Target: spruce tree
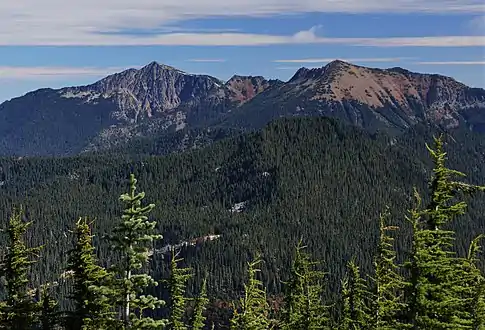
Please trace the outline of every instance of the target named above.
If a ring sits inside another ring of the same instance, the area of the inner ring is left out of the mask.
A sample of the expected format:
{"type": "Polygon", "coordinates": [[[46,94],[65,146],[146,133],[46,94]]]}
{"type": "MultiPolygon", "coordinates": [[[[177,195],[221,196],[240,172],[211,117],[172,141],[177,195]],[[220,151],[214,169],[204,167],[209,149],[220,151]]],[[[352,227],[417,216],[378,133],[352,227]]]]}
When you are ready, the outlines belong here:
{"type": "Polygon", "coordinates": [[[60,315],[58,302],[53,298],[50,285],[44,285],[39,291],[39,297],[40,295],[39,303],[41,312],[40,315],[40,326],[42,330],[54,330],[59,323],[60,319],[59,317],[60,315]]]}
{"type": "Polygon", "coordinates": [[[204,328],[206,319],[204,313],[206,309],[209,302],[207,295],[207,274],[203,281],[201,291],[199,295],[195,300],[194,312],[191,321],[191,330],[201,330],[204,328]]]}
{"type": "Polygon", "coordinates": [[[473,323],[472,329],[479,330],[485,329],[485,279],[479,267],[478,262],[479,258],[477,254],[481,253],[481,249],[480,240],[483,239],[484,235],[479,235],[471,242],[468,253],[466,265],[464,269],[464,274],[468,282],[471,293],[469,301],[470,301],[468,309],[471,311],[473,323]]]}
{"type": "Polygon", "coordinates": [[[158,329],[166,326],[167,320],[155,320],[144,315],[145,310],[153,310],[164,305],[163,301],[151,295],[142,295],[149,286],[157,287],[158,283],[149,275],[143,272],[142,268],[148,265],[150,252],[153,247],[153,242],[162,238],[162,236],[154,233],[157,222],[148,220],[149,214],[155,206],[155,204],[141,205],[145,196],[144,192],[136,193],[136,177],[131,173],[129,193],[121,194],[120,199],[126,205],[121,218],[121,222],[114,228],[114,234],[108,237],[113,250],[120,252],[119,261],[112,269],[116,275],[111,284],[111,288],[115,294],[115,304],[120,307],[122,329],[158,329]]]}
{"type": "Polygon", "coordinates": [[[284,302],[282,314],[282,324],[281,328],[286,330],[297,329],[307,330],[314,329],[329,329],[329,318],[328,307],[324,305],[322,300],[323,292],[323,282],[325,275],[323,272],[316,269],[318,263],[311,260],[309,254],[304,252],[305,246],[300,242],[296,248],[294,259],[292,265],[290,279],[286,284],[285,289],[284,302]]]}
{"type": "Polygon", "coordinates": [[[30,329],[34,323],[39,310],[38,305],[34,302],[33,297],[34,290],[29,289],[29,281],[28,274],[32,265],[37,257],[41,247],[27,247],[24,236],[27,230],[31,226],[31,222],[25,222],[23,208],[17,210],[14,210],[10,218],[7,231],[8,239],[7,254],[3,261],[1,270],[6,282],[6,300],[2,307],[1,313],[2,315],[1,325],[4,329],[19,330],[30,329]]]}
{"type": "Polygon", "coordinates": [[[70,278],[73,280],[73,292],[70,296],[74,303],[74,311],[68,316],[68,322],[71,329],[102,329],[109,328],[110,320],[113,320],[114,314],[109,299],[110,291],[104,285],[109,279],[109,275],[107,271],[97,264],[90,225],[87,219],[80,218],[76,224],[74,232],[76,239],[74,248],[69,252],[68,263],[66,273],[71,274],[70,278]]]}
{"type": "Polygon", "coordinates": [[[371,314],[369,298],[371,297],[366,281],[361,277],[359,268],[353,260],[350,260],[347,265],[347,275],[342,284],[342,309],[339,329],[341,330],[372,329],[372,314],[371,314]]]}
{"type": "Polygon", "coordinates": [[[266,291],[264,286],[257,276],[260,271],[257,267],[262,261],[261,257],[258,254],[253,261],[248,263],[248,275],[247,284],[244,285],[244,296],[240,300],[240,310],[236,309],[234,310],[234,314],[231,320],[231,329],[236,330],[264,330],[270,328],[269,311],[269,305],[267,300],[266,291]]]}
{"type": "Polygon", "coordinates": [[[405,323],[401,322],[402,313],[407,308],[404,299],[404,293],[407,283],[403,277],[399,272],[399,267],[396,263],[396,253],[393,245],[394,239],[388,233],[400,229],[395,226],[390,226],[386,223],[390,216],[389,208],[386,208],[385,212],[379,216],[379,240],[377,248],[377,252],[374,260],[375,276],[373,279],[373,297],[372,301],[373,329],[380,330],[403,329],[408,328],[405,323]]]}
{"type": "Polygon", "coordinates": [[[193,276],[190,268],[179,268],[178,263],[184,259],[178,259],[174,251],[172,249],[172,255],[170,267],[170,276],[167,282],[170,294],[168,326],[169,330],[187,330],[187,327],[184,321],[187,302],[189,300],[185,297],[188,280],[193,276]]]}
{"type": "Polygon", "coordinates": [[[410,262],[406,264],[411,272],[408,315],[410,324],[416,329],[471,329],[473,322],[473,317],[467,307],[470,291],[463,277],[464,258],[458,258],[453,250],[455,235],[454,231],[444,229],[454,218],[465,213],[466,205],[464,201],[453,201],[461,194],[468,195],[485,188],[452,180],[454,176],[464,176],[463,173],[446,168],[446,154],[443,149],[443,137],[435,138],[435,145],[434,149],[426,145],[432,157],[434,164],[433,175],[430,185],[431,194],[429,203],[425,209],[421,209],[421,197],[415,192],[417,207],[411,211],[410,220],[413,227],[413,245],[410,262]]]}

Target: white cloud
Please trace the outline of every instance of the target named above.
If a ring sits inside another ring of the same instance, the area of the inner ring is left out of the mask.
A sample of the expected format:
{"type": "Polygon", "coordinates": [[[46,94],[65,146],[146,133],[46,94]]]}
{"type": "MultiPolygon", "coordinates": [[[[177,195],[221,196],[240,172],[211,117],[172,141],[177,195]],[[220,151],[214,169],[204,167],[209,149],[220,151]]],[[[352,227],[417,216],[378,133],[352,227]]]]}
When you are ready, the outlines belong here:
{"type": "MultiPolygon", "coordinates": [[[[341,58],[340,60],[352,63],[362,62],[369,63],[387,62],[388,63],[394,62],[398,62],[406,58],[345,58],[341,58]]],[[[336,59],[334,58],[306,58],[304,59],[290,59],[274,60],[273,63],[327,63],[336,59]]]]}
{"type": "Polygon", "coordinates": [[[0,80],[41,80],[46,79],[50,80],[61,79],[68,77],[80,77],[85,76],[100,77],[115,73],[125,69],[120,67],[109,67],[105,68],[87,67],[50,67],[46,66],[38,67],[3,66],[0,66],[0,80]]]}
{"type": "Polygon", "coordinates": [[[448,65],[446,66],[455,65],[469,65],[478,66],[485,65],[485,60],[481,61],[428,61],[416,62],[412,64],[425,65],[448,65]]]}
{"type": "Polygon", "coordinates": [[[322,42],[321,38],[315,38],[315,31],[303,31],[292,36],[282,36],[208,32],[203,34],[191,33],[179,33],[163,35],[121,35],[116,33],[128,29],[142,29],[163,31],[165,26],[169,30],[184,20],[200,18],[253,16],[316,12],[344,12],[348,13],[385,12],[484,13],[485,5],[482,0],[342,0],[227,0],[223,2],[219,0],[126,0],[90,0],[76,1],[54,0],[2,0],[0,4],[0,45],[175,45],[179,44],[202,45],[247,45],[274,44],[302,42],[322,42]],[[232,38],[242,38],[241,42],[232,38]],[[108,34],[99,32],[113,32],[108,34]]]}

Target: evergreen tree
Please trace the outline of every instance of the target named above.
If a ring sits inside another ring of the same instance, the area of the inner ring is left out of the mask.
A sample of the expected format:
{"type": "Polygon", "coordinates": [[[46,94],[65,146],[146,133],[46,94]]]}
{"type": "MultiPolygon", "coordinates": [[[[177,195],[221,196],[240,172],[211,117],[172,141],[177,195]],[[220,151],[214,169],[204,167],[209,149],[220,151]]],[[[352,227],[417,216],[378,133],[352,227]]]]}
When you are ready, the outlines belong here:
{"type": "Polygon", "coordinates": [[[185,296],[188,280],[193,276],[190,268],[179,268],[178,263],[183,259],[178,259],[173,249],[170,267],[170,277],[167,282],[170,294],[169,313],[169,322],[168,327],[172,330],[187,330],[187,327],[184,321],[187,302],[188,300],[185,296]]]}
{"type": "Polygon", "coordinates": [[[68,320],[70,328],[74,330],[79,329],[103,329],[108,327],[109,320],[113,320],[113,309],[108,298],[110,293],[107,288],[103,286],[109,278],[108,272],[97,264],[95,253],[95,249],[92,242],[93,237],[90,226],[86,218],[84,219],[80,218],[76,224],[75,233],[76,238],[75,247],[69,252],[67,272],[74,281],[73,288],[73,293],[69,296],[74,302],[74,312],[69,316],[68,320]]]}
{"type": "Polygon", "coordinates": [[[3,261],[1,270],[6,282],[6,300],[2,307],[2,318],[1,326],[6,329],[19,330],[30,329],[34,322],[39,309],[37,304],[33,300],[33,291],[29,289],[29,281],[28,274],[31,267],[34,262],[41,247],[27,247],[24,238],[27,229],[31,226],[31,222],[25,222],[23,208],[18,210],[14,210],[10,218],[7,231],[8,237],[8,244],[6,257],[3,261]]]}
{"type": "Polygon", "coordinates": [[[248,263],[248,277],[247,284],[244,285],[244,297],[240,299],[240,310],[235,309],[234,314],[231,320],[231,329],[236,330],[264,330],[270,328],[269,311],[269,305],[267,301],[266,290],[261,281],[257,279],[257,275],[260,271],[257,267],[262,261],[261,257],[258,255],[253,261],[248,263]]]}
{"type": "Polygon", "coordinates": [[[342,308],[341,319],[339,329],[342,330],[355,330],[372,329],[372,317],[369,305],[369,301],[370,293],[368,289],[366,281],[361,277],[359,268],[353,260],[348,262],[347,267],[347,271],[348,273],[342,284],[342,308]]]}
{"type": "Polygon", "coordinates": [[[157,282],[149,275],[142,272],[142,268],[148,264],[150,255],[150,248],[153,248],[153,242],[162,238],[162,236],[154,233],[157,222],[148,220],[148,215],[156,205],[152,204],[143,206],[142,202],[145,196],[144,192],[136,193],[136,177],[131,173],[130,178],[130,192],[121,195],[119,199],[126,204],[120,223],[114,228],[114,234],[109,237],[113,250],[120,252],[120,262],[113,267],[113,271],[117,275],[110,284],[115,296],[115,303],[120,307],[122,329],[157,329],[166,326],[167,320],[155,320],[144,315],[144,311],[157,308],[163,305],[163,301],[151,295],[141,295],[150,286],[158,286],[157,282]]]}
{"type": "Polygon", "coordinates": [[[468,253],[466,266],[464,270],[465,275],[467,278],[471,292],[470,306],[467,308],[471,311],[473,322],[472,329],[479,330],[485,329],[485,279],[478,265],[478,255],[481,251],[480,241],[485,235],[479,235],[471,242],[468,253]]]}
{"type": "Polygon", "coordinates": [[[52,297],[50,285],[45,285],[39,290],[40,298],[39,303],[41,311],[40,318],[40,324],[42,330],[54,330],[59,323],[59,306],[57,301],[52,297]]]}
{"type": "Polygon", "coordinates": [[[316,329],[329,329],[329,318],[328,307],[324,305],[322,300],[323,292],[323,287],[322,282],[325,276],[323,272],[315,269],[318,263],[310,260],[310,256],[302,250],[306,249],[300,242],[296,248],[294,259],[292,264],[290,280],[286,283],[284,301],[282,328],[286,330],[297,329],[305,330],[316,329]]]}
{"type": "Polygon", "coordinates": [[[373,290],[374,296],[372,300],[373,325],[373,329],[380,330],[403,329],[408,327],[401,321],[402,315],[400,315],[406,308],[404,297],[404,290],[407,284],[404,279],[399,273],[399,267],[396,263],[396,253],[393,244],[394,239],[389,234],[389,232],[398,230],[398,227],[386,225],[387,219],[390,217],[389,208],[386,208],[385,212],[379,216],[379,239],[376,256],[374,261],[375,273],[375,277],[373,280],[373,290]]]}
{"type": "Polygon", "coordinates": [[[194,310],[191,322],[191,330],[200,330],[204,329],[206,317],[203,315],[206,309],[209,302],[207,295],[207,274],[203,281],[201,291],[199,295],[195,300],[194,310]]]}
{"type": "Polygon", "coordinates": [[[464,176],[463,173],[446,168],[446,154],[443,149],[443,137],[435,138],[435,149],[426,146],[430,153],[434,162],[433,176],[430,185],[431,191],[430,202],[424,210],[420,210],[421,200],[418,193],[414,193],[418,204],[417,209],[412,210],[410,220],[413,226],[413,245],[411,261],[407,264],[411,271],[410,291],[408,295],[409,299],[409,322],[416,329],[471,329],[473,322],[472,312],[467,308],[470,290],[463,276],[464,258],[458,258],[453,250],[455,235],[454,231],[444,229],[455,217],[465,213],[466,203],[462,201],[456,202],[451,201],[460,193],[470,194],[485,188],[451,180],[453,176],[464,176]]]}

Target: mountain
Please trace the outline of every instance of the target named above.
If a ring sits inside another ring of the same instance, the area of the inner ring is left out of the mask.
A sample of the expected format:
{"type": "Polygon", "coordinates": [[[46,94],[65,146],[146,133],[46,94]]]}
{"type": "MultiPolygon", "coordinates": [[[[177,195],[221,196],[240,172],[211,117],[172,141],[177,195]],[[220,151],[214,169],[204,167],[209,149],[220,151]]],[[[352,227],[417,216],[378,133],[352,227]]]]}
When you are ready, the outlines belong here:
{"type": "Polygon", "coordinates": [[[401,68],[377,69],[364,67],[336,60],[321,68],[312,69],[302,68],[286,83],[269,89],[262,93],[230,115],[224,122],[226,126],[253,127],[260,128],[277,116],[319,115],[337,117],[357,126],[371,130],[387,130],[393,132],[401,132],[418,123],[429,123],[438,124],[445,128],[455,128],[462,126],[478,131],[485,131],[485,89],[471,88],[449,77],[437,75],[414,73],[401,68]]]}
{"type": "MultiPolygon", "coordinates": [[[[288,81],[268,80],[262,77],[234,76],[226,82],[210,76],[189,74],[172,67],[153,62],[139,70],[131,69],[107,77],[91,85],[58,89],[42,89],[4,103],[0,105],[0,155],[72,155],[87,151],[97,151],[121,147],[133,139],[159,137],[174,139],[173,134],[179,131],[187,132],[187,140],[194,136],[191,129],[206,130],[216,128],[248,130],[262,127],[276,118],[291,116],[326,116],[335,117],[370,131],[384,130],[399,135],[417,123],[436,124],[446,129],[464,128],[476,131],[485,131],[485,90],[466,86],[448,77],[410,72],[401,68],[381,69],[367,68],[336,60],[321,68],[312,69],[302,68],[288,81]]],[[[186,144],[170,142],[176,150],[182,150],[186,144]]]]}
{"type": "Polygon", "coordinates": [[[71,155],[87,150],[95,150],[121,144],[136,136],[147,136],[160,132],[181,130],[185,127],[203,125],[219,115],[248,101],[253,97],[276,83],[260,77],[235,77],[226,83],[216,78],[204,75],[192,75],[168,66],[153,62],[139,70],[131,69],[107,77],[91,85],[58,89],[42,89],[4,103],[0,105],[0,154],[9,155],[71,155]]]}

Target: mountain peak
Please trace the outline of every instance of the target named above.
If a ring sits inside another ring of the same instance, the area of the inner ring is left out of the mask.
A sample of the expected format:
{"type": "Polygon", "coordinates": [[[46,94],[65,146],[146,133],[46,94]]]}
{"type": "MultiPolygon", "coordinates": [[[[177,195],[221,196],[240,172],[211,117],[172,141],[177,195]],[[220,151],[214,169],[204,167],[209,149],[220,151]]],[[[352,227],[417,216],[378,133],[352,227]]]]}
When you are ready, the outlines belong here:
{"type": "Polygon", "coordinates": [[[157,61],[153,61],[148,64],[140,69],[140,71],[155,71],[162,70],[175,71],[181,73],[186,73],[174,67],[156,62],[157,61]]]}

